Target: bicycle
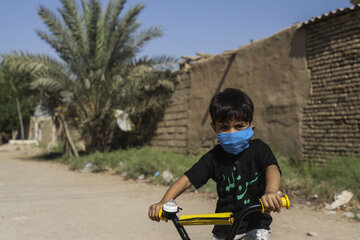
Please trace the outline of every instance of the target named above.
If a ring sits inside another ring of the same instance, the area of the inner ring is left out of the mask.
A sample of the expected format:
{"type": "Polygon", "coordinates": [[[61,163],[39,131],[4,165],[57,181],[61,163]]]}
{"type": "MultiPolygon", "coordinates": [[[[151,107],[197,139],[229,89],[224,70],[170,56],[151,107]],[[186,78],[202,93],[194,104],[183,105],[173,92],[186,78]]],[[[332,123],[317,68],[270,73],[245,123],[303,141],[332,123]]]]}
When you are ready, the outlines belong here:
{"type": "MultiPolygon", "coordinates": [[[[190,238],[185,230],[184,226],[189,225],[231,225],[230,230],[225,240],[233,240],[237,233],[245,216],[250,213],[260,211],[264,214],[265,210],[260,198],[258,204],[255,204],[242,209],[241,211],[236,214],[230,212],[209,214],[183,215],[179,218],[177,214],[181,209],[172,198],[164,204],[162,208],[159,212],[159,216],[161,220],[166,221],[171,220],[178,232],[182,240],[190,240],[190,238]]],[[[289,210],[290,207],[290,202],[288,196],[284,195],[281,199],[282,199],[282,206],[289,210]]]]}

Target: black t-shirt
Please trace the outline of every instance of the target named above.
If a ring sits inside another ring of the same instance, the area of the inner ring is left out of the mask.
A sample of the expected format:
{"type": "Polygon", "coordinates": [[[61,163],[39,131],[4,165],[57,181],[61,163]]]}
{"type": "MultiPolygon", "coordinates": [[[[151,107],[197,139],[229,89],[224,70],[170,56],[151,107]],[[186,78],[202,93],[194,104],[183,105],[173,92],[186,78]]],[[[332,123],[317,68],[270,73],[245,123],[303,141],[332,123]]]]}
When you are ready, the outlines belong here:
{"type": "MultiPolygon", "coordinates": [[[[237,155],[235,155],[225,152],[221,146],[217,145],[207,153],[185,173],[194,187],[197,189],[204,185],[211,177],[217,184],[218,199],[216,209],[216,213],[223,212],[230,212],[237,213],[242,208],[259,202],[259,198],[264,194],[265,188],[265,171],[267,167],[273,164],[278,165],[277,161],[269,146],[260,140],[256,139],[250,141],[249,147],[237,155]]],[[[259,213],[250,213],[244,220],[240,228],[238,233],[244,233],[256,228],[269,229],[272,219],[270,215],[259,213]]],[[[214,234],[219,237],[225,237],[231,226],[220,225],[216,225],[213,230],[214,234]]]]}

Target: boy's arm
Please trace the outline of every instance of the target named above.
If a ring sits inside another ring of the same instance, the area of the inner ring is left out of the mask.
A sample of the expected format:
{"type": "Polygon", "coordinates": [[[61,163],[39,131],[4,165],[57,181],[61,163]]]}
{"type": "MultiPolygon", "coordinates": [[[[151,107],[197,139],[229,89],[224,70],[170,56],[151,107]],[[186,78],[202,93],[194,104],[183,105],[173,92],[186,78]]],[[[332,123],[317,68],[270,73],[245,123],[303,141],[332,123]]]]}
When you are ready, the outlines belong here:
{"type": "Polygon", "coordinates": [[[190,181],[187,176],[184,175],[181,177],[171,185],[165,194],[162,198],[160,202],[152,205],[149,208],[148,214],[150,219],[156,221],[160,221],[158,214],[163,205],[167,200],[176,198],[192,185],[190,181]]]}
{"type": "Polygon", "coordinates": [[[280,172],[277,166],[273,164],[267,167],[265,175],[266,175],[266,183],[265,192],[261,199],[265,209],[272,211],[280,212],[280,211],[282,207],[282,202],[281,198],[278,193],[277,193],[280,186],[280,172]]]}

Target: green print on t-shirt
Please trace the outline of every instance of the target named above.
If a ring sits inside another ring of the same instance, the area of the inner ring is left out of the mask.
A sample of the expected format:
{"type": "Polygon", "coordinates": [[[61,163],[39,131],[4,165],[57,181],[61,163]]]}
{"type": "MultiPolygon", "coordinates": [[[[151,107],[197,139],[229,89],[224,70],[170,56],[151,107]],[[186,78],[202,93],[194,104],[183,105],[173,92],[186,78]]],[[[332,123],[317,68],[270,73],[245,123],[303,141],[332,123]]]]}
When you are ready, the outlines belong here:
{"type": "MultiPolygon", "coordinates": [[[[228,193],[233,188],[235,188],[236,182],[241,180],[241,176],[239,174],[235,180],[234,173],[235,172],[236,174],[236,166],[234,166],[233,171],[231,174],[231,177],[227,177],[228,183],[228,184],[225,189],[228,193]]],[[[255,177],[254,179],[250,181],[245,183],[245,187],[243,192],[235,197],[237,198],[235,199],[239,200],[243,199],[247,191],[249,185],[250,185],[257,181],[258,179],[259,172],[257,172],[255,173],[255,177]]],[[[246,199],[245,201],[244,199],[244,204],[246,205],[250,203],[250,199],[246,199]]],[[[238,189],[240,192],[243,188],[243,186],[239,185],[238,189]]],[[[226,178],[223,174],[223,179],[226,180],[226,178]]]]}

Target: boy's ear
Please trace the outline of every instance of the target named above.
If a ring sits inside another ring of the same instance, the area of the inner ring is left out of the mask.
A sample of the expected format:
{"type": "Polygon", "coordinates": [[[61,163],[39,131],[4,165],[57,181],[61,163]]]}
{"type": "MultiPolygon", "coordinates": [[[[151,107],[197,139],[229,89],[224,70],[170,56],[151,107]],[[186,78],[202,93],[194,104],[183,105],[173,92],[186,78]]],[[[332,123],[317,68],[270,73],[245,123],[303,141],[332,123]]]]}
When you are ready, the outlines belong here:
{"type": "Polygon", "coordinates": [[[255,126],[253,125],[251,125],[253,132],[255,130],[255,126]]]}

